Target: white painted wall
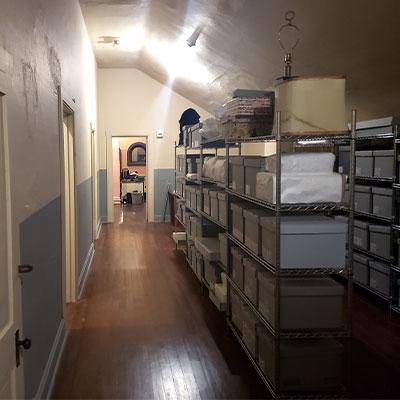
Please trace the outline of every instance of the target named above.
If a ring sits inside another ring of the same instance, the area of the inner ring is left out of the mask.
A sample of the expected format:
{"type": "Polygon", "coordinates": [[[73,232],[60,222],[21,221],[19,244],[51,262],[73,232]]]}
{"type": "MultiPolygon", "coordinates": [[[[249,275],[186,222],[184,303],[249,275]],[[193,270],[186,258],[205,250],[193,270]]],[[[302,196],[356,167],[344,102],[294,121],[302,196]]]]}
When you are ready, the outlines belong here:
{"type": "Polygon", "coordinates": [[[90,177],[90,122],[95,129],[97,125],[96,92],[96,63],[81,12],[78,0],[2,0],[0,16],[0,87],[8,88],[7,98],[8,110],[8,124],[10,132],[11,162],[12,180],[24,184],[14,184],[12,188],[14,212],[19,222],[53,199],[60,195],[59,146],[58,116],[56,86],[61,83],[63,97],[75,112],[77,185],[90,177]]]}
{"type": "Polygon", "coordinates": [[[99,126],[100,168],[107,169],[107,137],[122,135],[148,135],[148,156],[149,180],[148,185],[149,221],[154,221],[153,176],[154,169],[174,169],[174,143],[179,140],[179,126],[178,122],[183,111],[190,107],[195,108],[203,119],[211,115],[185,98],[136,69],[98,69],[98,104],[99,126]],[[156,139],[156,129],[164,129],[164,139],[156,139]]]}
{"type": "MultiPolygon", "coordinates": [[[[47,222],[48,232],[38,221],[47,221],[38,211],[59,197],[61,191],[59,117],[57,87],[61,86],[62,97],[74,111],[75,121],[76,185],[80,184],[91,177],[91,145],[90,122],[95,129],[97,125],[96,83],[96,71],[97,67],[82,15],[78,0],[0,0],[0,91],[5,94],[10,156],[11,191],[14,268],[19,264],[20,253],[29,248],[29,257],[35,252],[37,262],[31,275],[25,279],[22,289],[23,297],[30,296],[30,305],[34,313],[23,312],[23,326],[18,327],[28,336],[33,334],[31,352],[25,355],[25,382],[30,382],[28,396],[36,395],[41,398],[46,397],[59,348],[52,352],[52,346],[63,337],[58,329],[62,329],[63,309],[57,306],[62,303],[61,261],[59,255],[61,243],[55,241],[47,247],[43,244],[33,247],[50,232],[61,233],[60,219],[52,207],[51,222],[47,222]],[[33,232],[26,240],[30,243],[20,249],[20,223],[35,214],[33,226],[40,226],[44,230],[33,232]],[[36,328],[26,333],[28,324],[36,328]]],[[[92,242],[91,226],[88,227],[89,236],[78,238],[84,242],[92,242]]]]}

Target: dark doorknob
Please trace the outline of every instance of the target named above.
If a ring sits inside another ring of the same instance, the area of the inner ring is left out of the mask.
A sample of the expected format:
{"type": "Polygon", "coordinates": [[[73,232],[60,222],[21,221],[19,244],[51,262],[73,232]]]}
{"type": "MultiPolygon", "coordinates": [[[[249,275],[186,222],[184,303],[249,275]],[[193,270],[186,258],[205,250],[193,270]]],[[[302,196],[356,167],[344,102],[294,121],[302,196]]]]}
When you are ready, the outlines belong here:
{"type": "Polygon", "coordinates": [[[21,346],[26,350],[30,349],[31,345],[31,339],[27,338],[22,340],[17,340],[16,343],[17,346],[21,346]]]}
{"type": "Polygon", "coordinates": [[[27,338],[20,340],[19,331],[18,329],[15,333],[15,340],[16,360],[16,366],[19,367],[20,363],[20,348],[22,347],[26,350],[30,349],[31,345],[32,344],[31,339],[27,338]]]}
{"type": "Polygon", "coordinates": [[[33,266],[29,265],[19,265],[18,268],[18,273],[22,274],[23,273],[28,273],[32,271],[33,270],[33,266]]]}

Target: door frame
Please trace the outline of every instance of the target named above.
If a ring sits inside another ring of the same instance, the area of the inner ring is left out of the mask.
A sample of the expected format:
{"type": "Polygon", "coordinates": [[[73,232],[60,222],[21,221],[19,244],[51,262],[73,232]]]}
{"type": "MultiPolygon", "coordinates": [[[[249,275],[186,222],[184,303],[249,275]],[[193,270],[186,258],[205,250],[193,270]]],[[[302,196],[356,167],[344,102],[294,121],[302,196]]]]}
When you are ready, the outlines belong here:
{"type": "Polygon", "coordinates": [[[97,190],[98,186],[97,175],[97,155],[96,146],[97,143],[96,138],[96,131],[93,127],[92,123],[90,123],[91,145],[91,164],[92,186],[92,230],[93,242],[98,239],[99,232],[98,221],[98,211],[97,190]]]}
{"type": "MultiPolygon", "coordinates": [[[[0,331],[0,352],[3,356],[4,367],[10,366],[9,377],[11,386],[10,390],[12,398],[24,398],[25,390],[24,386],[23,357],[19,369],[16,365],[15,342],[15,333],[18,328],[22,337],[22,308],[21,283],[19,278],[17,266],[20,264],[20,256],[19,233],[18,223],[13,212],[11,184],[10,161],[9,133],[7,122],[7,94],[11,89],[8,84],[0,80],[0,130],[4,133],[0,137],[0,151],[4,166],[4,175],[3,180],[5,204],[4,214],[6,222],[5,236],[7,253],[6,256],[6,264],[8,268],[9,306],[9,320],[3,331],[0,331]]],[[[0,384],[3,373],[9,372],[3,370],[0,364],[0,384]]],[[[1,391],[5,387],[0,387],[1,391]]]]}
{"type": "Polygon", "coordinates": [[[106,134],[106,155],[107,177],[107,217],[108,223],[114,223],[114,212],[113,189],[113,178],[112,180],[113,172],[112,170],[113,166],[113,159],[112,138],[123,137],[121,138],[130,137],[134,138],[137,137],[146,137],[146,185],[147,189],[146,196],[146,220],[148,223],[149,217],[149,190],[151,183],[150,184],[149,168],[151,160],[150,159],[150,149],[151,147],[148,133],[131,133],[125,132],[121,133],[119,132],[117,133],[112,133],[106,134]]]}
{"type": "Polygon", "coordinates": [[[57,90],[58,94],[59,110],[59,129],[60,151],[60,172],[61,176],[60,183],[61,202],[62,238],[62,265],[63,273],[62,279],[63,313],[64,319],[66,316],[66,303],[77,301],[77,233],[76,229],[77,213],[76,201],[77,197],[76,172],[75,139],[75,117],[73,108],[63,98],[60,85],[57,90]],[[67,265],[67,250],[71,244],[66,236],[67,225],[66,214],[67,216],[66,203],[65,183],[66,178],[64,170],[66,161],[65,156],[65,152],[70,150],[68,145],[67,150],[64,145],[64,130],[63,123],[65,114],[72,116],[73,144],[74,188],[74,200],[75,204],[74,211],[74,233],[72,265],[67,265]]]}

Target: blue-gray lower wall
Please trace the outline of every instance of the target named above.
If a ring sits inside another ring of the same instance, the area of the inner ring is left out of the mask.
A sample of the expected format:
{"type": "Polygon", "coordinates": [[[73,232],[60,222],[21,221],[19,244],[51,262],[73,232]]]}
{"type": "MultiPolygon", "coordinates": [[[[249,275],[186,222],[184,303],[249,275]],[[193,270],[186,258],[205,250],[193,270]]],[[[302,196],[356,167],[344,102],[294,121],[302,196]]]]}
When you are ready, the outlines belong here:
{"type": "MultiPolygon", "coordinates": [[[[24,369],[26,398],[31,399],[37,394],[47,393],[51,385],[51,381],[57,361],[64,337],[62,286],[62,220],[61,199],[59,197],[45,206],[20,224],[20,238],[21,264],[31,264],[34,268],[31,273],[22,276],[22,317],[24,336],[32,340],[32,348],[24,354],[24,369]]],[[[78,287],[81,292],[90,268],[94,250],[93,246],[92,215],[92,183],[91,178],[77,186],[76,210],[77,214],[77,263],[78,287]]]]}
{"type": "Polygon", "coordinates": [[[62,321],[63,317],[62,290],[62,235],[61,202],[59,197],[20,224],[20,242],[21,264],[31,264],[34,268],[32,272],[22,275],[22,312],[24,336],[32,340],[31,350],[24,352],[24,366],[26,398],[30,399],[34,397],[38,389],[48,361],[57,332],[62,321]]]}
{"type": "Polygon", "coordinates": [[[107,186],[107,170],[105,169],[100,169],[98,172],[98,211],[99,215],[98,216],[102,223],[104,223],[108,221],[108,217],[107,186]]]}
{"type": "MultiPolygon", "coordinates": [[[[165,207],[167,193],[168,191],[168,187],[169,185],[172,192],[175,188],[175,169],[154,169],[154,218],[155,222],[163,222],[163,215],[165,207]]],[[[166,217],[165,221],[170,221],[170,209],[168,204],[166,212],[166,217]]]]}

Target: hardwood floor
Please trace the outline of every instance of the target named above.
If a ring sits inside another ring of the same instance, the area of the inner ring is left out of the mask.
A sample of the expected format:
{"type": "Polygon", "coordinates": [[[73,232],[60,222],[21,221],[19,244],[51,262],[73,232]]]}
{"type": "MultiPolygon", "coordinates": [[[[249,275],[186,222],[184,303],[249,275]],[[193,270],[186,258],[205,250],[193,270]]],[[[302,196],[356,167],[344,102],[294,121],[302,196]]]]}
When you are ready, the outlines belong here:
{"type": "MultiPolygon", "coordinates": [[[[206,296],[202,296],[200,285],[192,272],[186,267],[183,254],[176,251],[170,236],[173,228],[166,224],[146,224],[143,206],[116,207],[116,223],[103,226],[102,236],[97,243],[94,263],[82,301],[68,307],[68,322],[69,336],[54,392],[53,398],[77,399],[245,399],[270,397],[238,344],[228,331],[223,317],[206,296]]],[[[387,308],[377,306],[357,290],[354,296],[353,318],[354,334],[351,349],[351,397],[363,399],[400,399],[400,320],[395,317],[389,318],[387,308]]]]}
{"type": "Polygon", "coordinates": [[[186,267],[183,254],[175,251],[175,246],[170,238],[172,227],[166,224],[146,224],[143,206],[124,207],[122,214],[116,207],[116,223],[103,226],[102,236],[97,243],[93,266],[82,301],[68,308],[68,321],[69,336],[53,394],[53,398],[84,399],[207,399],[270,398],[269,394],[261,383],[239,345],[227,330],[224,319],[206,296],[202,296],[200,285],[190,270],[186,267]]]}

